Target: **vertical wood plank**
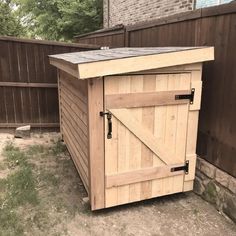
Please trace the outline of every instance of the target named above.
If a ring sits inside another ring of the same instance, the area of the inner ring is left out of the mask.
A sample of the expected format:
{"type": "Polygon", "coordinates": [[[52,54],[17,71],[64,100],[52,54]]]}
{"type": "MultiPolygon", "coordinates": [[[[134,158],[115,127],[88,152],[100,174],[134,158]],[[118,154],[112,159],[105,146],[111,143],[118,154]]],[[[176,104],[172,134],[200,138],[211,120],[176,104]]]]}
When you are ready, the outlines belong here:
{"type": "MultiPolygon", "coordinates": [[[[186,151],[186,160],[189,160],[189,166],[190,166],[188,175],[185,175],[184,182],[183,191],[189,191],[193,189],[193,181],[195,176],[196,156],[196,148],[197,140],[198,126],[199,112],[201,100],[201,91],[196,95],[199,96],[194,98],[197,100],[197,105],[193,111],[190,105],[190,109],[187,124],[188,124],[187,129],[186,151]]],[[[192,86],[196,84],[201,84],[202,65],[200,64],[198,70],[194,71],[192,71],[191,76],[191,86],[192,86]]],[[[201,90],[201,86],[197,89],[201,90]]]]}
{"type": "MultiPolygon", "coordinates": [[[[142,146],[139,140],[132,133],[130,134],[129,145],[129,151],[130,155],[129,162],[129,170],[141,169],[141,148],[142,146]]],[[[129,184],[129,202],[132,202],[137,201],[141,199],[140,195],[141,191],[141,184],[139,183],[129,184]]],[[[143,76],[137,76],[139,75],[135,76],[132,76],[131,79],[130,84],[131,82],[130,88],[130,92],[133,93],[138,92],[142,92],[143,88],[143,76]]],[[[131,111],[132,113],[141,124],[142,118],[142,109],[138,108],[133,108],[131,111]]]]}
{"type": "MultiPolygon", "coordinates": [[[[155,108],[155,113],[154,130],[154,134],[160,141],[160,142],[164,143],[165,132],[166,122],[166,110],[167,110],[166,106],[158,106],[156,107],[155,108]]],[[[156,75],[156,91],[167,91],[168,85],[168,75],[162,74],[164,75],[159,74],[161,75],[156,75]]],[[[152,195],[153,197],[162,195],[163,193],[163,189],[164,179],[158,179],[152,181],[152,195]]],[[[153,155],[153,166],[160,166],[164,165],[162,161],[161,161],[153,155]]]]}
{"type": "MultiPolygon", "coordinates": [[[[118,136],[117,138],[118,132],[118,121],[113,116],[112,121],[112,139],[106,139],[107,129],[107,121],[105,121],[105,174],[113,174],[118,172],[118,136]]],[[[117,193],[117,189],[118,188],[114,187],[112,188],[106,189],[105,199],[105,203],[106,207],[109,207],[117,205],[118,196],[117,193]]],[[[116,79],[114,78],[105,77],[104,82],[105,91],[107,91],[107,94],[117,94],[119,90],[119,84],[118,84],[116,79]]]]}
{"type": "Polygon", "coordinates": [[[60,132],[62,140],[63,140],[63,128],[62,119],[63,121],[62,116],[62,111],[61,96],[62,85],[61,82],[61,74],[59,69],[57,70],[58,80],[58,94],[59,110],[59,118],[60,128],[60,132]]]}
{"type": "Polygon", "coordinates": [[[105,183],[104,168],[105,164],[104,157],[104,119],[99,114],[101,110],[102,112],[104,108],[103,99],[104,101],[103,86],[103,78],[93,78],[88,80],[88,116],[89,150],[89,167],[90,189],[90,199],[92,211],[93,210],[104,208],[105,204],[105,183]]]}
{"type": "MultiPolygon", "coordinates": [[[[130,155],[129,150],[129,141],[130,133],[126,128],[120,121],[118,124],[118,132],[119,136],[118,141],[118,172],[121,172],[129,170],[129,159],[130,155]]],[[[119,204],[123,204],[129,202],[129,185],[125,185],[127,186],[122,186],[118,187],[118,193],[117,191],[118,197],[118,202],[119,204]]],[[[123,76],[117,81],[119,84],[119,93],[129,93],[130,91],[130,76],[123,76]]]]}
{"type": "MultiPolygon", "coordinates": [[[[146,107],[142,109],[142,122],[143,126],[149,130],[150,130],[152,134],[154,131],[155,107],[146,107]]],[[[142,143],[141,154],[141,167],[144,168],[151,167],[153,164],[153,153],[143,144],[142,143]]],[[[156,75],[144,75],[143,78],[143,92],[151,92],[155,91],[156,87],[156,75]]],[[[141,184],[141,198],[144,199],[150,198],[152,194],[152,181],[147,181],[142,183],[141,184]]]]}

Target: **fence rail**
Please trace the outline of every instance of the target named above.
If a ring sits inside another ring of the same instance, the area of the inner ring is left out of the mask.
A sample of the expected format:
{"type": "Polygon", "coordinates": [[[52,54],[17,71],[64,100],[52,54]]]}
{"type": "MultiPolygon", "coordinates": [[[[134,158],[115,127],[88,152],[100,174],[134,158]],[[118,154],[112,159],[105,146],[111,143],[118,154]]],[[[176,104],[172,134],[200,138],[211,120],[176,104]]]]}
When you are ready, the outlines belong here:
{"type": "Polygon", "coordinates": [[[232,3],[198,10],[180,14],[146,23],[123,27],[123,32],[119,29],[106,30],[101,33],[96,32],[86,36],[76,37],[75,41],[83,43],[97,43],[102,46],[118,47],[123,46],[131,47],[152,46],[215,46],[215,62],[204,63],[203,76],[203,87],[202,108],[200,114],[198,138],[197,153],[210,162],[232,175],[236,177],[236,85],[236,1],[232,3]]]}
{"type": "Polygon", "coordinates": [[[54,67],[49,64],[48,55],[67,52],[80,51],[96,49],[100,47],[93,45],[69,43],[64,43],[49,41],[22,39],[11,37],[0,37],[0,120],[0,128],[13,128],[23,125],[30,124],[34,127],[41,128],[52,128],[59,127],[58,103],[57,84],[57,76],[55,67],[54,67]]]}

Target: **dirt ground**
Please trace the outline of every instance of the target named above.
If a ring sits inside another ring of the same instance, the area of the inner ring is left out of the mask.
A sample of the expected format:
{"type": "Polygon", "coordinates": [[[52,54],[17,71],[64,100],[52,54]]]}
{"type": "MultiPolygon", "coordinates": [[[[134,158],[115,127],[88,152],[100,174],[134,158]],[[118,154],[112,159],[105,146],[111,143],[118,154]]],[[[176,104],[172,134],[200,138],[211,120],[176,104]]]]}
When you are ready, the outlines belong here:
{"type": "Polygon", "coordinates": [[[0,236],[11,235],[19,235],[39,236],[43,235],[54,236],[60,235],[83,236],[89,235],[96,236],[114,236],[133,235],[137,236],[156,235],[181,235],[192,236],[190,235],[213,236],[221,235],[228,236],[236,236],[236,226],[234,223],[217,212],[214,207],[209,204],[193,193],[182,193],[141,202],[99,211],[92,213],[89,208],[89,203],[83,200],[87,195],[75,168],[65,147],[59,140],[59,135],[56,133],[46,133],[42,134],[32,134],[31,139],[14,139],[11,134],[0,134],[0,236]]]}

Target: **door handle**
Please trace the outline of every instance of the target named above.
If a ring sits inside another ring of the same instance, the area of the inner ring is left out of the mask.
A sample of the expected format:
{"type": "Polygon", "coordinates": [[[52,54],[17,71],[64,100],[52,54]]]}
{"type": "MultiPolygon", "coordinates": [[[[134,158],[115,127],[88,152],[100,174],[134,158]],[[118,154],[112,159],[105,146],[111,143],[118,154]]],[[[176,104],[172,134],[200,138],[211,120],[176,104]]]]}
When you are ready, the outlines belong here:
{"type": "Polygon", "coordinates": [[[102,112],[101,110],[100,115],[100,116],[104,117],[106,115],[107,116],[108,124],[108,128],[107,139],[111,139],[112,137],[112,114],[109,112],[102,112]]]}

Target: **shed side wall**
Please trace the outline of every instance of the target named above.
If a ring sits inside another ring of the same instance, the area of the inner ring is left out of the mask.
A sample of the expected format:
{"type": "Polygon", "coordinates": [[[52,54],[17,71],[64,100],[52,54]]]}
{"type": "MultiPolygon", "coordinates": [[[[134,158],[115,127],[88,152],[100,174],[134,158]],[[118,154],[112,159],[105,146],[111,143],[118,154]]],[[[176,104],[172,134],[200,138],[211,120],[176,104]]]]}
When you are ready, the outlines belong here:
{"type": "Polygon", "coordinates": [[[79,80],[64,72],[60,70],[59,73],[59,79],[60,109],[61,121],[60,119],[62,136],[71,155],[75,165],[78,171],[86,189],[89,194],[89,190],[88,149],[88,105],[87,82],[85,81],[79,80]]]}

